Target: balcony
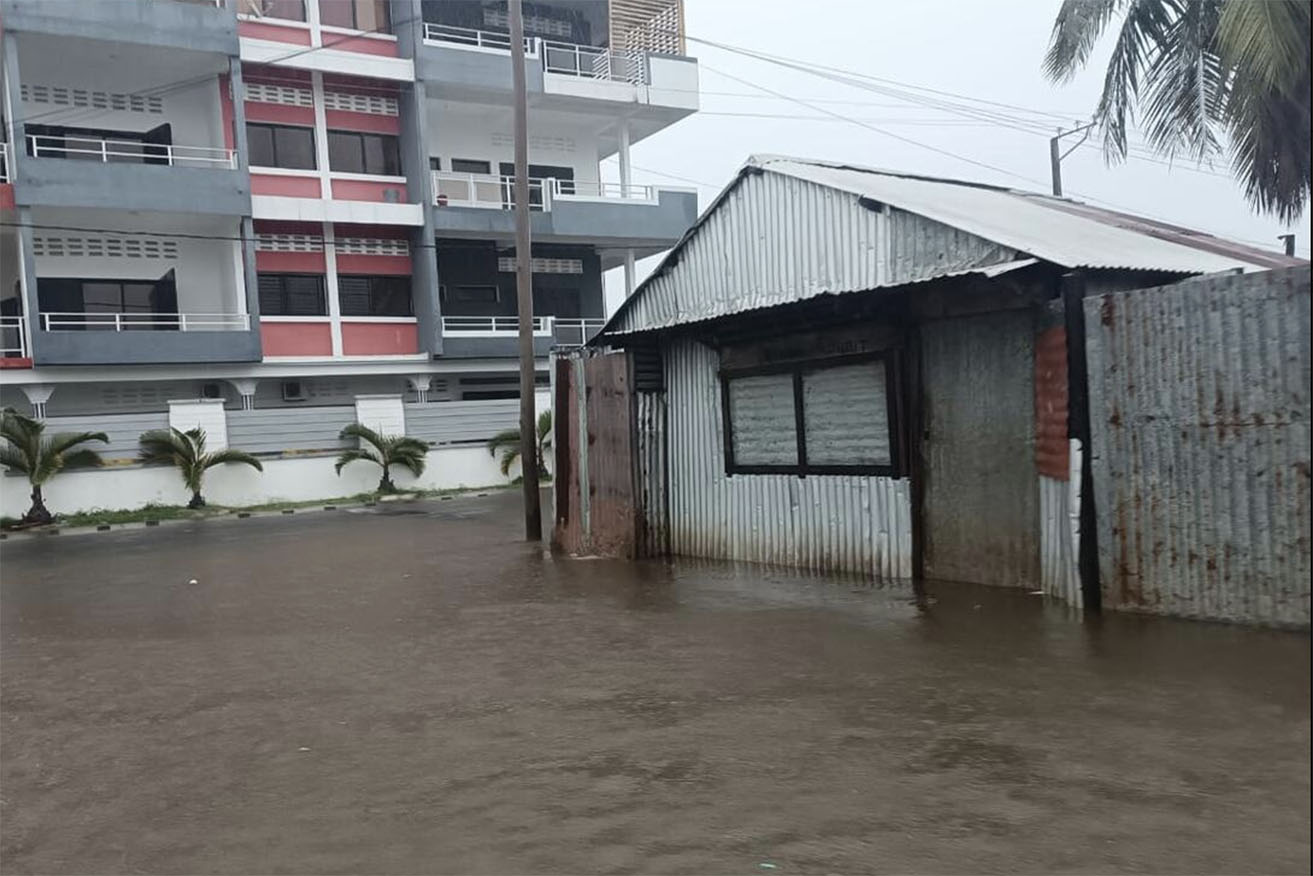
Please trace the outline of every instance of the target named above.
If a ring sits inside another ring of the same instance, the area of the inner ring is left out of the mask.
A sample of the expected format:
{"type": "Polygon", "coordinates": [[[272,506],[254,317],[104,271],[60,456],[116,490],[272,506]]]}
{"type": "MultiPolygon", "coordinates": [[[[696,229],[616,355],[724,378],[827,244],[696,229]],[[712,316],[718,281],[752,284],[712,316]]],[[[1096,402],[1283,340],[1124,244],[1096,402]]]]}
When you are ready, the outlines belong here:
{"type": "MultiPolygon", "coordinates": [[[[443,356],[456,358],[517,356],[519,321],[517,316],[455,316],[442,317],[443,356]]],[[[553,347],[581,347],[600,330],[604,323],[603,319],[586,319],[536,315],[533,319],[534,349],[535,356],[546,356],[553,347]]]]}
{"type": "Polygon", "coordinates": [[[422,356],[419,344],[417,317],[377,317],[343,316],[337,319],[327,316],[262,316],[259,322],[265,359],[301,359],[316,360],[361,357],[403,357],[422,356]],[[334,321],[342,345],[340,354],[335,354],[334,321]]]}
{"type": "Polygon", "coordinates": [[[15,201],[21,205],[150,210],[168,212],[244,215],[250,212],[250,190],[247,175],[237,172],[238,163],[233,149],[63,135],[28,134],[26,138],[26,154],[9,163],[16,164],[15,201]]]}
{"type": "Polygon", "coordinates": [[[0,0],[0,16],[8,30],[39,33],[64,37],[71,36],[130,44],[183,49],[236,56],[239,51],[235,10],[221,0],[118,0],[87,2],[52,2],[48,0],[0,0]]]}
{"type": "Polygon", "coordinates": [[[0,368],[31,368],[32,361],[26,345],[26,320],[19,316],[0,316],[0,368]]]}
{"type": "Polygon", "coordinates": [[[259,333],[251,330],[250,315],[233,313],[43,312],[33,339],[34,360],[39,365],[175,364],[259,361],[260,356],[259,333]]]}
{"type": "MultiPolygon", "coordinates": [[[[639,248],[663,248],[674,244],[697,217],[697,192],[692,189],[563,180],[548,178],[529,181],[532,235],[537,242],[590,243],[639,248]]],[[[512,178],[493,175],[475,175],[436,171],[433,175],[434,205],[434,225],[440,237],[508,238],[514,235],[512,178]]]]}

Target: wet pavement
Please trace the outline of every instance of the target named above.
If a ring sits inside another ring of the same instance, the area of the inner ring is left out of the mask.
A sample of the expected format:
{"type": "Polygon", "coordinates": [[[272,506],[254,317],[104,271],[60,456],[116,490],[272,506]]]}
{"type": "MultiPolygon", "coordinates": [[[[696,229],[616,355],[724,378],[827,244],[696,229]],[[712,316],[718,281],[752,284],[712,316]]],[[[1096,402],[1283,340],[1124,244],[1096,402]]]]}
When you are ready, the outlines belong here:
{"type": "Polygon", "coordinates": [[[506,492],[481,498],[248,520],[214,520],[152,530],[5,542],[0,549],[0,860],[4,873],[849,872],[1310,872],[1309,636],[1130,616],[1084,623],[1023,593],[938,585],[923,616],[905,590],[750,566],[554,559],[519,541],[518,497],[506,492]]]}

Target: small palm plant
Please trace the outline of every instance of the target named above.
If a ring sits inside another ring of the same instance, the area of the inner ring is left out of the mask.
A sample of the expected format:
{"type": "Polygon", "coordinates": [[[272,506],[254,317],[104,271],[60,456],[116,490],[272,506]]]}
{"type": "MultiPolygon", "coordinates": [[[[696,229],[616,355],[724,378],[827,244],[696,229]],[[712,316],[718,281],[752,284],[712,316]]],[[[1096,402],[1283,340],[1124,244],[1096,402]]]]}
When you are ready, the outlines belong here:
{"type": "Polygon", "coordinates": [[[31,486],[31,506],[22,519],[23,524],[47,524],[53,522],[53,516],[44,504],[42,487],[60,471],[100,466],[104,461],[95,450],[76,446],[90,441],[109,442],[104,432],[60,433],[44,436],[45,424],[9,409],[0,412],[0,434],[8,443],[0,444],[0,464],[9,470],[26,475],[31,486]]]}
{"type": "Polygon", "coordinates": [[[185,485],[193,494],[187,507],[194,509],[206,506],[202,493],[203,480],[207,470],[217,465],[229,463],[239,463],[248,465],[263,472],[262,463],[250,453],[234,448],[230,448],[206,453],[206,432],[198,427],[185,431],[174,428],[147,431],[139,437],[139,459],[144,462],[169,464],[179,469],[185,485]]]}
{"type": "MultiPolygon", "coordinates": [[[[521,438],[519,428],[505,430],[496,434],[488,441],[487,445],[490,455],[495,457],[500,450],[500,471],[505,476],[509,476],[510,470],[520,457],[521,449],[521,438]]],[[[546,455],[552,444],[551,438],[553,421],[551,410],[545,410],[539,415],[536,425],[537,451],[537,467],[540,480],[545,480],[550,476],[546,466],[546,455]]]]}
{"type": "Polygon", "coordinates": [[[339,476],[344,466],[354,461],[368,461],[380,466],[383,471],[377,492],[386,493],[396,492],[396,487],[391,478],[390,469],[393,465],[401,466],[417,477],[423,473],[426,466],[428,445],[424,440],[402,435],[384,435],[360,423],[352,423],[343,428],[339,436],[341,440],[358,439],[363,443],[361,447],[342,451],[334,465],[339,476]]]}

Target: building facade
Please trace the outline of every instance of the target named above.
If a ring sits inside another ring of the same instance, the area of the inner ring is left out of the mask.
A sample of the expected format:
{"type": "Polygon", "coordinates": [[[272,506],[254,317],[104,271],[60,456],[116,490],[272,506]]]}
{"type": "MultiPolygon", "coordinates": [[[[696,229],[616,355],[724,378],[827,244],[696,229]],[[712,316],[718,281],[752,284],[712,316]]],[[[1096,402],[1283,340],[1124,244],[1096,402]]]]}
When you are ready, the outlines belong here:
{"type": "MultiPolygon", "coordinates": [[[[0,0],[3,142],[0,182],[0,381],[3,403],[49,418],[165,411],[171,399],[221,399],[228,410],[349,405],[361,395],[397,394],[411,404],[516,398],[516,318],[512,194],[512,84],[506,4],[495,0],[142,0],[82,4],[0,0]]],[[[581,344],[603,323],[603,273],[643,257],[672,245],[696,218],[696,192],[632,183],[629,146],[694,112],[698,105],[698,64],[684,55],[678,0],[548,0],[525,8],[536,348],[544,361],[552,346],[581,344]],[[619,157],[618,179],[601,172],[611,156],[619,157]]]]}

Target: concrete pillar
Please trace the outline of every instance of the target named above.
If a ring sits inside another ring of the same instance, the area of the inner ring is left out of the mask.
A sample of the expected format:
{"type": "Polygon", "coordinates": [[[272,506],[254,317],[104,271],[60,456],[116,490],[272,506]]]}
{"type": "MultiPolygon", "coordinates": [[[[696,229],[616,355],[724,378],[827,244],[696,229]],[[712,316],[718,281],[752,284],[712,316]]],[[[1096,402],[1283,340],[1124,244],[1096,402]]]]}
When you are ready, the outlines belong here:
{"type": "Polygon", "coordinates": [[[620,180],[623,194],[627,195],[632,179],[630,157],[630,133],[627,120],[622,120],[618,127],[618,151],[620,180]]]}
{"type": "Polygon", "coordinates": [[[327,312],[330,319],[330,328],[333,357],[344,357],[339,292],[339,284],[336,263],[336,247],[334,241],[334,224],[326,222],[322,225],[323,231],[325,266],[325,279],[327,312]]]}
{"type": "Polygon", "coordinates": [[[627,298],[633,294],[636,280],[635,254],[633,248],[625,250],[624,269],[624,275],[625,297],[627,298]]]}
{"type": "Polygon", "coordinates": [[[46,404],[55,390],[55,386],[48,384],[33,384],[29,385],[21,385],[20,388],[28,400],[33,412],[33,419],[40,420],[46,420],[46,404]]]}
{"type": "Polygon", "coordinates": [[[255,408],[254,399],[255,392],[259,382],[257,378],[244,378],[240,379],[229,379],[229,383],[235,388],[241,398],[241,410],[252,410],[255,408]]]}
{"type": "Polygon", "coordinates": [[[401,394],[369,394],[355,396],[356,416],[358,422],[384,435],[405,435],[405,416],[403,400],[401,394]]]}
{"type": "Polygon", "coordinates": [[[25,319],[24,327],[26,355],[37,365],[41,364],[40,353],[40,338],[44,335],[40,314],[32,213],[31,207],[20,207],[15,211],[18,222],[17,235],[20,276],[21,311],[25,319]]]}
{"type": "Polygon", "coordinates": [[[428,374],[420,374],[418,375],[411,375],[406,378],[408,385],[415,391],[418,403],[427,403],[429,389],[432,379],[432,375],[428,374]]]}
{"type": "Polygon", "coordinates": [[[206,438],[206,449],[210,451],[228,448],[226,413],[223,399],[181,399],[169,401],[169,426],[184,432],[198,427],[204,430],[206,438]]]}

